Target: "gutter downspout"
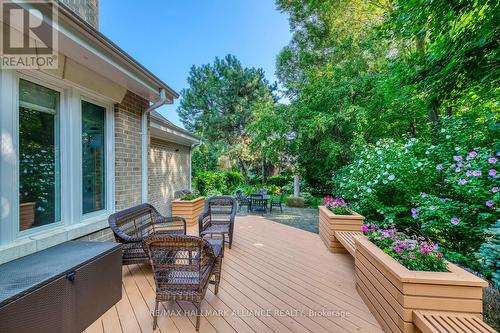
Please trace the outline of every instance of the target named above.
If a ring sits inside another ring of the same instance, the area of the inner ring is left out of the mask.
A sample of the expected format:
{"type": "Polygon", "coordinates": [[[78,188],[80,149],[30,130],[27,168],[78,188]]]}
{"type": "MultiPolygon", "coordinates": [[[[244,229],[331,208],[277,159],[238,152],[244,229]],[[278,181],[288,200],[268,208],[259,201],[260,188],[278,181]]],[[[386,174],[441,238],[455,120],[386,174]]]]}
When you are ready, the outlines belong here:
{"type": "Polygon", "coordinates": [[[158,101],[150,106],[142,113],[141,118],[141,172],[142,170],[141,179],[141,197],[142,203],[147,203],[148,199],[148,116],[151,112],[167,103],[167,99],[165,90],[161,88],[160,93],[160,97],[158,101]]]}
{"type": "Polygon", "coordinates": [[[189,190],[192,191],[193,191],[192,184],[192,150],[198,146],[201,145],[201,139],[199,142],[192,144],[190,148],[189,159],[189,190]]]}

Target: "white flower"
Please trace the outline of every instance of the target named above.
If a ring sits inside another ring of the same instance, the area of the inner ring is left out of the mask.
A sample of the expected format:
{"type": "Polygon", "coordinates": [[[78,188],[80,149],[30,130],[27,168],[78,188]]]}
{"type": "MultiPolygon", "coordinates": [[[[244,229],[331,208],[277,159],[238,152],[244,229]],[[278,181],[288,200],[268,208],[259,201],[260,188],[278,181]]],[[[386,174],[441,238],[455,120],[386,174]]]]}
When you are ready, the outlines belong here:
{"type": "Polygon", "coordinates": [[[388,178],[388,180],[392,180],[391,181],[395,179],[395,176],[394,175],[390,175],[388,178]]]}
{"type": "Polygon", "coordinates": [[[445,135],[447,136],[444,138],[449,139],[452,137],[450,135],[445,135]]]}
{"type": "Polygon", "coordinates": [[[372,191],[371,187],[370,189],[369,187],[366,191],[369,193],[373,192],[372,191]]]}
{"type": "Polygon", "coordinates": [[[387,180],[383,180],[383,184],[387,184],[389,182],[387,180]]]}

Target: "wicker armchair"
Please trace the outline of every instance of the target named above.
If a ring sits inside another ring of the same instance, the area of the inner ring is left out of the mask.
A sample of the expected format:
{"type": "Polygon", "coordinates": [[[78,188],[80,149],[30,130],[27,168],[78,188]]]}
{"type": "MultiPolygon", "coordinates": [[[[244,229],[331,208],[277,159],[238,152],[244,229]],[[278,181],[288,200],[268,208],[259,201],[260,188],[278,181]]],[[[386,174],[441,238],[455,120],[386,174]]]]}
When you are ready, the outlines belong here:
{"type": "Polygon", "coordinates": [[[108,218],[108,222],[114,234],[116,241],[123,244],[123,249],[122,264],[125,265],[143,263],[148,263],[149,259],[142,246],[142,241],[147,237],[152,235],[173,234],[177,234],[186,235],[186,221],[181,217],[163,217],[152,205],[146,204],[142,204],[137,206],[126,209],[113,214],[108,218]]]}
{"type": "Polygon", "coordinates": [[[169,301],[192,301],[196,308],[196,330],[199,330],[201,302],[204,298],[211,277],[214,276],[215,294],[217,294],[220,281],[222,258],[222,241],[209,241],[193,236],[182,235],[176,236],[163,235],[159,236],[154,235],[144,240],[143,246],[150,259],[156,286],[156,295],[155,310],[153,316],[153,331],[157,326],[157,319],[159,303],[169,301]]]}
{"type": "Polygon", "coordinates": [[[199,233],[200,237],[204,237],[206,235],[221,235],[224,243],[226,233],[229,239],[229,249],[232,245],[234,225],[235,218],[237,207],[238,207],[236,199],[230,196],[215,196],[209,198],[206,200],[204,209],[202,213],[199,217],[199,233]]]}

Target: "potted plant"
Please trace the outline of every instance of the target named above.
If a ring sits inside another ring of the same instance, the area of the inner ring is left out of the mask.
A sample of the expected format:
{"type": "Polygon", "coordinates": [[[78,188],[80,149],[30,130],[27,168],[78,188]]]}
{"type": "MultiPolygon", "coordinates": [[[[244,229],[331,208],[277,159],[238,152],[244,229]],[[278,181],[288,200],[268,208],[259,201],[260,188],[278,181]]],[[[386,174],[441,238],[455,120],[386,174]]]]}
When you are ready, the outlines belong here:
{"type": "Polygon", "coordinates": [[[363,225],[363,232],[366,237],[356,237],[355,267],[356,287],[360,295],[383,328],[389,332],[416,332],[413,322],[413,310],[445,311],[470,313],[482,317],[482,288],[488,286],[487,282],[461,268],[446,261],[440,251],[438,246],[429,242],[424,238],[409,238],[394,228],[381,229],[374,225],[363,225]]]}
{"type": "Polygon", "coordinates": [[[347,202],[341,198],[335,198],[328,196],[323,199],[323,205],[319,206],[319,233],[321,238],[331,253],[347,253],[347,251],[340,242],[336,239],[335,234],[336,231],[352,231],[361,232],[363,223],[365,218],[352,210],[347,202]]]}
{"type": "Polygon", "coordinates": [[[184,191],[180,197],[172,201],[172,216],[180,216],[184,218],[189,226],[197,225],[199,216],[203,210],[205,197],[201,196],[198,192],[194,192],[184,191]]]}

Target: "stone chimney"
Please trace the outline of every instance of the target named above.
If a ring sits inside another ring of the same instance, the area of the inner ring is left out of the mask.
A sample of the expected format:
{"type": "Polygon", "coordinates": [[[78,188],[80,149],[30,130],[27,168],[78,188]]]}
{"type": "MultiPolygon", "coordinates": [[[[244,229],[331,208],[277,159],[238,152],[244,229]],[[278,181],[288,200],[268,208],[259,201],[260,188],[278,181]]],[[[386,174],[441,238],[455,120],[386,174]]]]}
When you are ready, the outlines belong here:
{"type": "Polygon", "coordinates": [[[76,13],[80,17],[96,29],[98,30],[98,0],[58,0],[62,3],[68,7],[76,13]]]}

